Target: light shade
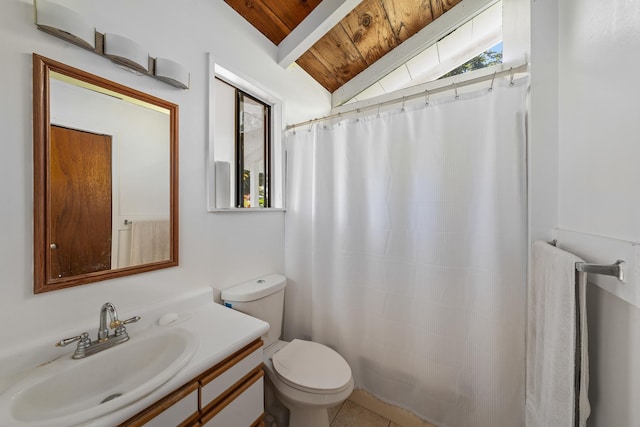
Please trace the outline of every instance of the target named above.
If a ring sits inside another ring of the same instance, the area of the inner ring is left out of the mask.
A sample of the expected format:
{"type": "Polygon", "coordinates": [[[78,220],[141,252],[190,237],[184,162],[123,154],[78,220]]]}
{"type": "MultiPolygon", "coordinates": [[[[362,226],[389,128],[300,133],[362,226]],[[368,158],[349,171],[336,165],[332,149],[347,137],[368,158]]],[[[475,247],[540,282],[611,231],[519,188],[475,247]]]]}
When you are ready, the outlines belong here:
{"type": "Polygon", "coordinates": [[[148,73],[149,65],[149,56],[147,51],[135,41],[119,35],[110,33],[104,33],[104,55],[108,57],[115,62],[143,73],[148,73]]]}
{"type": "Polygon", "coordinates": [[[70,42],[87,49],[95,50],[95,28],[89,24],[76,12],[56,3],[45,0],[36,0],[36,24],[39,29],[70,42]]]}
{"type": "Polygon", "coordinates": [[[159,57],[155,59],[155,71],[154,73],[155,77],[167,83],[179,88],[185,89],[189,88],[190,80],[190,75],[187,69],[186,69],[180,64],[174,61],[164,58],[159,57]]]}

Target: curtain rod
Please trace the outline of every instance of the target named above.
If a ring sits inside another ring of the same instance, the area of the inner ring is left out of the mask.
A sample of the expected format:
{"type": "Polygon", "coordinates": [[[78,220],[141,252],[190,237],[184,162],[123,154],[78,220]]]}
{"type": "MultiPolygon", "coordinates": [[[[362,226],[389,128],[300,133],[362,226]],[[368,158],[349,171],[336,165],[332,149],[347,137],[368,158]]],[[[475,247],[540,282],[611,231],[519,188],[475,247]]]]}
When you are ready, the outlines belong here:
{"type": "Polygon", "coordinates": [[[493,79],[509,76],[513,79],[514,73],[526,72],[528,67],[527,63],[504,70],[495,72],[487,75],[451,83],[428,90],[414,94],[396,98],[389,100],[357,108],[352,109],[322,117],[309,120],[286,126],[286,130],[290,130],[299,127],[337,118],[352,113],[356,113],[365,110],[372,109],[420,98],[452,90],[457,90],[459,88],[472,85],[486,81],[491,80],[493,85],[493,79]]]}

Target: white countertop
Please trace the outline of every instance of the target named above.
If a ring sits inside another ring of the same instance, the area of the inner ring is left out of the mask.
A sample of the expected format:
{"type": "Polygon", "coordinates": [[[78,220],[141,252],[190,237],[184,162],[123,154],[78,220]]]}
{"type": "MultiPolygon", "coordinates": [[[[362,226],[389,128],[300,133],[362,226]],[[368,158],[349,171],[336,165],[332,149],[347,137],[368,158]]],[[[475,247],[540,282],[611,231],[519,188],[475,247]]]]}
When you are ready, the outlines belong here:
{"type": "MultiPolygon", "coordinates": [[[[137,334],[142,334],[164,328],[182,328],[188,330],[199,338],[199,347],[190,361],[180,371],[161,386],[142,398],[110,414],[79,424],[83,426],[114,426],[126,420],[186,383],[227,357],[268,332],[269,327],[267,323],[228,308],[214,302],[212,288],[204,288],[172,301],[165,301],[153,307],[144,307],[137,314],[143,318],[137,323],[126,326],[132,341],[137,334]],[[175,313],[177,320],[166,326],[158,326],[158,320],[167,313],[175,313]]],[[[25,356],[24,348],[13,357],[9,354],[0,354],[0,395],[11,383],[10,374],[36,366],[44,362],[60,357],[60,353],[70,358],[74,350],[74,344],[63,350],[56,349],[57,354],[52,352],[50,343],[59,340],[59,335],[53,335],[45,339],[49,344],[44,355],[25,356]]],[[[105,370],[118,367],[104,366],[105,370]]],[[[0,419],[0,426],[7,425],[0,419]]],[[[127,316],[120,316],[122,320],[127,316]]],[[[126,342],[120,345],[127,346],[126,342]]]]}

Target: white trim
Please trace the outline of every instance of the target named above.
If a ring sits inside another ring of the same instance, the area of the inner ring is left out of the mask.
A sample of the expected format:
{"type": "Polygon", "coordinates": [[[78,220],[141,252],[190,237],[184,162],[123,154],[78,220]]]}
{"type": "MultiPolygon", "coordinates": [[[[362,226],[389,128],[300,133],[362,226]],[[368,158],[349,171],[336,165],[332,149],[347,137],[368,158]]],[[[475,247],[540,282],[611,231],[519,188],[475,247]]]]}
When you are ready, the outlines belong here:
{"type": "Polygon", "coordinates": [[[299,57],[311,47],[337,24],[363,0],[323,0],[278,46],[278,64],[284,68],[286,68],[296,61],[299,57]]]}
{"type": "Polygon", "coordinates": [[[499,1],[500,0],[463,0],[417,33],[381,58],[335,91],[332,95],[332,107],[340,106],[370,86],[425,49],[433,44],[446,35],[499,1]]]}
{"type": "Polygon", "coordinates": [[[214,128],[215,106],[215,64],[213,54],[207,53],[208,64],[207,77],[208,102],[207,105],[207,147],[206,156],[207,160],[206,175],[207,207],[210,212],[215,207],[216,198],[215,193],[215,163],[214,146],[215,132],[214,128]]]}

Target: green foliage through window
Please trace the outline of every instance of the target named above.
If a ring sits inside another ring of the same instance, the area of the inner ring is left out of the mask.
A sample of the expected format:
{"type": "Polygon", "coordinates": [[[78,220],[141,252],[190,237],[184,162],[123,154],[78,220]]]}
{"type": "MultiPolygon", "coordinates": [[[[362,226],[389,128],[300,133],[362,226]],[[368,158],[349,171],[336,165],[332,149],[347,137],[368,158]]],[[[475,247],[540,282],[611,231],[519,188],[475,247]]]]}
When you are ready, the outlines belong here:
{"type": "Polygon", "coordinates": [[[502,63],[502,43],[499,44],[473,58],[445,74],[438,79],[441,79],[462,74],[479,69],[502,63]]]}

